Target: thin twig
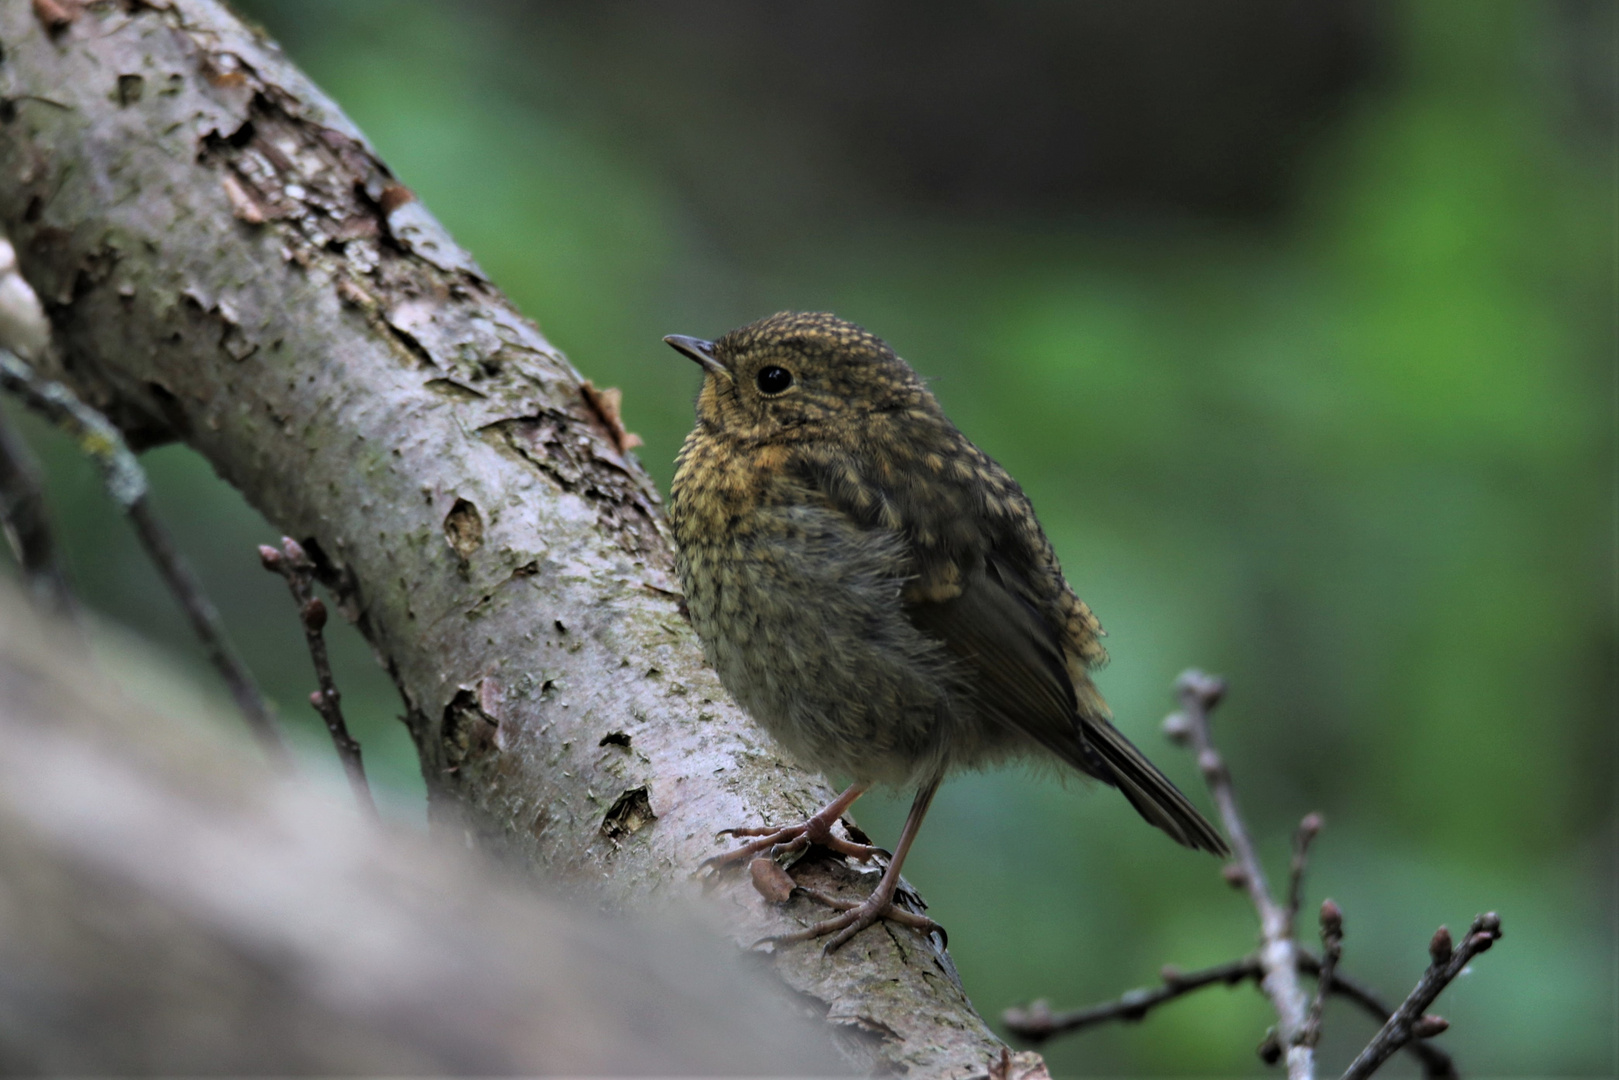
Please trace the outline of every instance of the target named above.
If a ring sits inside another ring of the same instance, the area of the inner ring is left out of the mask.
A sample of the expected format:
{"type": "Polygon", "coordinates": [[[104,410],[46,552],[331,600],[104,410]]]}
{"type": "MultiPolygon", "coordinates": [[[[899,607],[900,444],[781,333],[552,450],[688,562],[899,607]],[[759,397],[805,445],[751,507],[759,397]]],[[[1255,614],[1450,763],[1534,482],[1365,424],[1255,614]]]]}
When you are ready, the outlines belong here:
{"type": "MultiPolygon", "coordinates": [[[[1111,1001],[1054,1015],[1043,1000],[1023,1009],[1007,1009],[1001,1018],[1011,1033],[1036,1043],[1108,1021],[1139,1022],[1155,1007],[1209,986],[1253,981],[1266,992],[1283,1023],[1269,1031],[1259,1050],[1269,1064],[1288,1056],[1289,1077],[1312,1077],[1325,995],[1336,994],[1350,1000],[1387,1027],[1395,1014],[1375,991],[1337,971],[1342,937],[1342,913],[1333,901],[1324,901],[1321,912],[1324,953],[1319,958],[1297,944],[1292,932],[1302,897],[1309,847],[1323,826],[1319,814],[1306,815],[1295,832],[1286,909],[1276,906],[1236,802],[1228,769],[1212,743],[1208,716],[1225,691],[1222,681],[1188,670],[1177,683],[1182,709],[1165,720],[1164,731],[1174,742],[1195,746],[1198,762],[1218,806],[1237,858],[1222,870],[1229,883],[1247,890],[1260,916],[1264,934],[1259,953],[1187,974],[1166,966],[1161,987],[1135,989],[1111,1001]],[[1278,991],[1297,1003],[1297,1023],[1288,1031],[1287,1013],[1277,1001],[1278,991]],[[1306,999],[1297,977],[1301,972],[1318,980],[1314,999],[1306,999]]],[[[1449,1054],[1423,1040],[1444,1028],[1439,1017],[1420,1018],[1401,1046],[1419,1059],[1427,1080],[1454,1080],[1458,1075],[1449,1054]]],[[[1436,964],[1450,955],[1448,934],[1441,928],[1430,948],[1436,964]]]]}
{"type": "Polygon", "coordinates": [[[1364,1080],[1400,1048],[1415,1039],[1426,1039],[1449,1028],[1442,1017],[1427,1015],[1426,1010],[1438,996],[1467,966],[1474,956],[1489,949],[1502,935],[1499,917],[1492,911],[1475,918],[1459,947],[1454,947],[1448,929],[1441,926],[1430,943],[1431,963],[1414,989],[1344,1073],[1342,1080],[1364,1080]]]}
{"type": "MultiPolygon", "coordinates": [[[[1133,989],[1114,1001],[1054,1014],[1047,1003],[1038,1000],[1026,1009],[1007,1009],[1001,1019],[1010,1033],[1036,1044],[1108,1021],[1134,1022],[1143,1019],[1150,1010],[1205,987],[1260,981],[1263,971],[1257,956],[1250,956],[1185,974],[1166,966],[1163,987],[1133,989]]],[[[1393,1012],[1375,991],[1335,969],[1329,976],[1328,991],[1356,1005],[1380,1023],[1386,1022],[1393,1012]]],[[[1432,1080],[1444,1080],[1458,1076],[1449,1054],[1429,1043],[1417,1039],[1404,1046],[1422,1063],[1424,1076],[1432,1080]]],[[[1321,959],[1300,948],[1300,971],[1318,979],[1322,976],[1321,959]]]]}
{"type": "Polygon", "coordinates": [[[1322,902],[1319,917],[1323,950],[1319,966],[1317,990],[1310,1004],[1305,1025],[1299,1036],[1300,1043],[1313,1048],[1319,1044],[1324,1003],[1334,978],[1337,964],[1341,956],[1343,933],[1343,918],[1341,910],[1333,900],[1327,899],[1322,902]]]}
{"type": "Polygon", "coordinates": [[[209,657],[266,752],[278,762],[290,760],[268,705],[252,676],[231,645],[216,609],[150,507],[147,478],[117,428],[96,410],[83,403],[65,385],[41,378],[32,367],[8,350],[0,349],[0,385],[65,431],[98,466],[109,495],[123,509],[159,573],[185,613],[209,657]]]}
{"type": "MultiPolygon", "coordinates": [[[[1375,990],[1335,969],[1331,975],[1330,992],[1357,1005],[1380,1024],[1385,1023],[1393,1013],[1393,1009],[1375,990]]],[[[1405,1049],[1420,1060],[1426,1080],[1455,1080],[1459,1076],[1453,1060],[1448,1053],[1432,1043],[1419,1039],[1407,1043],[1405,1049]]],[[[1322,960],[1301,947],[1300,952],[1300,971],[1320,980],[1322,960]]]]}
{"type": "Polygon", "coordinates": [[[1278,1044],[1285,1048],[1289,1080],[1311,1080],[1314,1074],[1314,1050],[1298,1041],[1305,1024],[1308,1001],[1298,977],[1298,948],[1294,941],[1287,910],[1274,900],[1248,830],[1239,810],[1227,766],[1211,741],[1210,714],[1225,692],[1224,682],[1197,670],[1187,670],[1176,681],[1182,711],[1165,726],[1189,739],[1197,754],[1197,762],[1219,810],[1237,860],[1229,880],[1237,881],[1237,872],[1260,918],[1262,941],[1258,955],[1263,971],[1261,985],[1278,1016],[1278,1044]]]}
{"type": "Polygon", "coordinates": [[[44,503],[39,466],[31,451],[4,415],[0,412],[0,523],[22,573],[31,598],[40,609],[70,620],[77,617],[78,606],[61,565],[44,503]]]}
{"type": "Polygon", "coordinates": [[[1289,870],[1289,887],[1287,909],[1289,932],[1293,935],[1296,925],[1297,915],[1302,905],[1305,875],[1310,845],[1324,826],[1320,814],[1312,812],[1303,818],[1295,832],[1289,870]]]}
{"type": "Polygon", "coordinates": [[[260,546],[259,553],[264,567],[284,578],[296,603],[317,678],[318,689],[308,698],[325,723],[358,805],[373,818],[377,817],[375,802],[364,771],[360,744],[349,734],[340,706],[341,699],[330,664],[323,633],[327,612],[324,603],[313,594],[314,564],[300,544],[290,537],[283,537],[281,551],[267,545],[260,546]]]}
{"type": "Polygon", "coordinates": [[[1002,1022],[1010,1033],[1038,1044],[1053,1037],[1111,1021],[1137,1022],[1143,1019],[1153,1008],[1207,987],[1221,984],[1232,986],[1251,980],[1257,981],[1262,972],[1257,956],[1250,956],[1211,967],[1184,973],[1172,968],[1164,968],[1162,985],[1131,990],[1115,1000],[1054,1015],[1045,1001],[1037,1001],[1026,1009],[1006,1009],[1002,1015],[1002,1022]]]}
{"type": "MultiPolygon", "coordinates": [[[[1232,986],[1247,980],[1257,984],[1264,973],[1257,956],[1250,956],[1189,973],[1167,966],[1162,971],[1164,986],[1132,990],[1113,1001],[1054,1014],[1046,1003],[1039,1000],[1026,1009],[1007,1009],[1001,1020],[1011,1034],[1038,1044],[1055,1037],[1114,1020],[1133,1022],[1144,1018],[1152,1009],[1198,990],[1217,985],[1232,986]]],[[[1388,1020],[1393,1011],[1375,991],[1334,968],[1327,980],[1328,991],[1356,1005],[1381,1024],[1388,1020]]],[[[1424,1076],[1430,1080],[1453,1080],[1458,1075],[1449,1054],[1424,1040],[1414,1040],[1404,1047],[1421,1061],[1424,1076]]],[[[1299,971],[1321,980],[1322,959],[1300,947],[1299,971]]]]}

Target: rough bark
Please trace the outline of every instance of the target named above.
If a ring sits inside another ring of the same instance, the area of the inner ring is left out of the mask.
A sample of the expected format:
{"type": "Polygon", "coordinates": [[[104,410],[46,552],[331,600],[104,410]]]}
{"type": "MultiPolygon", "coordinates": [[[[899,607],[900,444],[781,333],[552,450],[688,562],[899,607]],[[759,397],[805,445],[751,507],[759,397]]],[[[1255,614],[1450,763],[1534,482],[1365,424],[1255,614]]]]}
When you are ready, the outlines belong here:
{"type": "Polygon", "coordinates": [[[80,636],[42,625],[10,584],[0,581],[0,972],[0,1073],[7,1075],[664,1075],[742,1072],[820,1074],[840,1066],[826,1032],[685,920],[631,926],[558,904],[462,849],[400,829],[385,830],[349,810],[344,799],[272,769],[243,741],[134,704],[98,671],[80,636]],[[761,1024],[772,1029],[768,1042],[751,1034],[761,1024]]]}
{"type": "MultiPolygon", "coordinates": [[[[351,123],[269,43],[212,0],[5,3],[0,3],[0,222],[16,244],[21,269],[45,303],[65,358],[62,375],[141,445],[184,439],[281,529],[304,543],[399,685],[436,818],[519,855],[547,880],[597,888],[622,907],[652,907],[695,890],[691,875],[728,825],[802,818],[830,795],[823,781],[794,766],[725,696],[678,611],[658,493],[624,446],[616,416],[387,170],[351,123]]],[[[770,962],[786,984],[822,1005],[861,1067],[947,1077],[983,1073],[1002,1048],[966,1000],[947,955],[934,941],[885,923],[827,959],[813,942],[781,950],[770,962]]],[[[825,912],[802,899],[773,908],[736,877],[710,894],[740,943],[796,928],[825,912]]],[[[798,871],[823,890],[847,889],[854,873],[824,861],[798,871]]],[[[1013,1071],[1043,1071],[1037,1056],[1024,1055],[1013,1071]]]]}

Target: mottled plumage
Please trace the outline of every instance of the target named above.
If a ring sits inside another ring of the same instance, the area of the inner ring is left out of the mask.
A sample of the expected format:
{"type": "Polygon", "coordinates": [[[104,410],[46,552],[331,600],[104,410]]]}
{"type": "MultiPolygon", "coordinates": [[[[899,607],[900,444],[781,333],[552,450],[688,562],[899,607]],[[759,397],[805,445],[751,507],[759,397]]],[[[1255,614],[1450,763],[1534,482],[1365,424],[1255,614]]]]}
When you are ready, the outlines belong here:
{"type": "Polygon", "coordinates": [[[1087,671],[1105,659],[1099,623],[1065,581],[1057,559],[1018,483],[955,428],[917,375],[879,338],[832,315],[785,313],[737,329],[713,343],[669,338],[708,370],[697,403],[697,424],[679,454],[671,507],[679,570],[694,625],[724,684],[747,710],[803,763],[867,783],[927,785],[949,771],[1012,756],[1048,754],[1121,789],[1145,818],[1188,846],[1223,853],[1221,838],[1177,789],[1114,728],[1087,671]]]}

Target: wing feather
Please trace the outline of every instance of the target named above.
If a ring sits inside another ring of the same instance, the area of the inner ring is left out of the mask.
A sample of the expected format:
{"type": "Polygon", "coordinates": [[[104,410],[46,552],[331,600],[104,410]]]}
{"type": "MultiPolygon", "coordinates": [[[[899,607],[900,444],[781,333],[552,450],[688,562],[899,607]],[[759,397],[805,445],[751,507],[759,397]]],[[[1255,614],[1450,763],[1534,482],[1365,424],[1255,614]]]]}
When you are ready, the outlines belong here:
{"type": "Polygon", "coordinates": [[[1226,855],[1228,849],[1219,834],[1176,787],[1114,727],[1085,669],[1105,657],[1095,619],[1068,588],[1025,496],[1008,474],[941,420],[942,449],[973,464],[965,473],[941,468],[918,471],[914,462],[867,460],[832,447],[804,447],[797,461],[803,480],[860,527],[901,535],[908,553],[909,577],[904,592],[906,615],[918,631],[944,644],[962,665],[980,715],[1028,738],[1073,767],[1118,788],[1144,818],[1187,846],[1226,855]]]}
{"type": "Polygon", "coordinates": [[[1144,818],[1184,845],[1225,856],[1229,850],[1217,831],[1190,802],[1105,716],[1080,705],[1058,636],[1025,595],[1023,583],[1013,568],[992,554],[963,577],[960,593],[949,600],[914,603],[906,608],[914,626],[944,643],[972,672],[976,703],[981,713],[1020,732],[1076,768],[1118,788],[1144,818]]]}

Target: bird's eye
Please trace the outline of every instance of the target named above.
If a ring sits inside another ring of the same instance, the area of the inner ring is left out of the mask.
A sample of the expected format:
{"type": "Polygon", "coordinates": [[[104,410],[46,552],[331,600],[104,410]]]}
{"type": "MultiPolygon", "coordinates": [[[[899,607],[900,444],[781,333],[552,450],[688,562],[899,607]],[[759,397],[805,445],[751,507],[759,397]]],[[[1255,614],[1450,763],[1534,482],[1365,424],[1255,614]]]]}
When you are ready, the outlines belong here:
{"type": "Polygon", "coordinates": [[[756,377],[756,383],[762,393],[773,395],[782,393],[792,385],[793,375],[786,369],[780,366],[770,365],[760,369],[756,377]]]}

